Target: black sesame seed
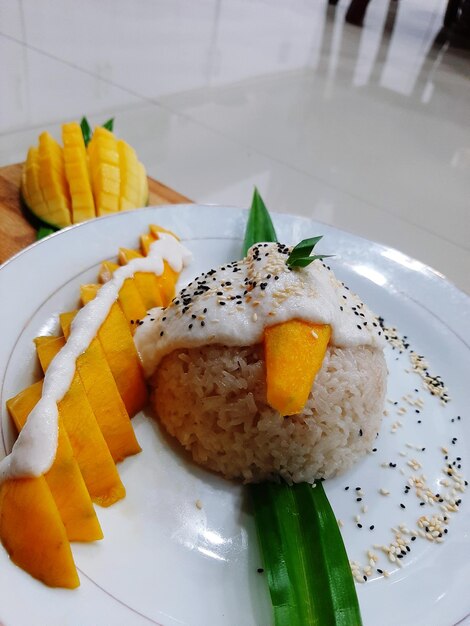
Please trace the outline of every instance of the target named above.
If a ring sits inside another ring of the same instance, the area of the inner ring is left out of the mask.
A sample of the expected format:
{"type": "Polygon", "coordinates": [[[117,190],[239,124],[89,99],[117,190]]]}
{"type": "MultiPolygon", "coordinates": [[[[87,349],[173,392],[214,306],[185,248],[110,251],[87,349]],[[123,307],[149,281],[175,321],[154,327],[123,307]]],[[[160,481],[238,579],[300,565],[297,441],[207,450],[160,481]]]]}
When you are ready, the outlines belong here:
{"type": "Polygon", "coordinates": [[[373,525],[372,524],[369,528],[371,531],[374,530],[375,526],[373,525]]]}
{"type": "Polygon", "coordinates": [[[349,490],[349,486],[347,486],[343,489],[346,491],[349,490]]]}
{"type": "Polygon", "coordinates": [[[164,335],[164,331],[161,331],[160,333],[160,337],[164,335]]]}
{"type": "Polygon", "coordinates": [[[403,509],[405,509],[406,508],[404,504],[402,503],[400,503],[400,507],[403,509]]]}
{"type": "Polygon", "coordinates": [[[258,568],[257,570],[258,574],[259,572],[260,574],[264,572],[264,569],[262,568],[258,568]]]}
{"type": "Polygon", "coordinates": [[[187,328],[192,329],[193,325],[192,323],[187,326],[189,327],[187,328]]]}
{"type": "Polygon", "coordinates": [[[356,502],[361,502],[362,501],[362,497],[358,497],[357,499],[356,497],[356,502]]]}
{"type": "Polygon", "coordinates": [[[361,529],[362,529],[363,526],[361,525],[363,524],[357,523],[357,527],[361,529]]]}

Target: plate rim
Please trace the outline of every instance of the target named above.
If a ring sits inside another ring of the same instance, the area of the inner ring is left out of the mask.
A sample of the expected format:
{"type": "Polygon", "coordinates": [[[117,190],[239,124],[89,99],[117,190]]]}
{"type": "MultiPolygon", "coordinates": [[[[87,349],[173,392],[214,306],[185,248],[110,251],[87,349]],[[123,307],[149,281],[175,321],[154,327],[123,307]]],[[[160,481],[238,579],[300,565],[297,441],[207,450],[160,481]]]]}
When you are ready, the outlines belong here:
{"type": "MultiPolygon", "coordinates": [[[[376,250],[395,250],[401,252],[396,249],[327,224],[324,224],[315,219],[304,216],[299,216],[278,212],[273,212],[274,216],[278,215],[289,219],[293,218],[300,221],[308,223],[317,223],[326,226],[334,232],[351,237],[363,244],[372,244],[376,250]]],[[[26,248],[20,251],[0,266],[0,278],[4,269],[21,256],[31,252],[33,249],[37,250],[39,246],[62,234],[64,235],[70,231],[76,232],[79,228],[92,225],[95,220],[74,225],[61,230],[42,240],[37,241],[26,248]]],[[[470,303],[470,296],[460,289],[439,272],[428,266],[420,261],[416,262],[420,264],[420,272],[428,279],[433,281],[434,285],[441,285],[446,288],[450,288],[470,303]]],[[[247,212],[247,210],[240,207],[231,207],[226,205],[210,204],[200,204],[192,203],[190,204],[149,206],[139,210],[140,215],[144,211],[149,212],[164,209],[168,209],[172,212],[182,208],[186,209],[190,208],[193,209],[202,207],[219,211],[221,210],[234,211],[232,210],[247,212]]],[[[99,217],[99,221],[121,218],[123,216],[130,217],[134,213],[131,211],[99,217]]],[[[464,343],[468,346],[467,342],[459,335],[457,335],[464,343]]],[[[470,613],[463,617],[461,621],[466,619],[470,613]]],[[[412,258],[405,255],[408,259],[413,260],[412,258]]],[[[389,259],[393,263],[397,262],[389,259]]]]}

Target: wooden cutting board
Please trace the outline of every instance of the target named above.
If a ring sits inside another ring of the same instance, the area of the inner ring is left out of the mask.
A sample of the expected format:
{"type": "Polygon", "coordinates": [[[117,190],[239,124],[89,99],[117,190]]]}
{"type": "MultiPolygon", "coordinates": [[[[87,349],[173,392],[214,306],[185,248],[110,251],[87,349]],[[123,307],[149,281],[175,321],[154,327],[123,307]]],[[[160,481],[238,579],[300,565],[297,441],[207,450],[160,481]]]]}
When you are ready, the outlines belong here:
{"type": "MultiPolygon", "coordinates": [[[[19,192],[22,164],[16,164],[0,168],[0,264],[36,240],[36,230],[25,218],[22,211],[19,192]]],[[[157,205],[187,203],[193,202],[176,191],[149,177],[149,205],[157,205]]]]}

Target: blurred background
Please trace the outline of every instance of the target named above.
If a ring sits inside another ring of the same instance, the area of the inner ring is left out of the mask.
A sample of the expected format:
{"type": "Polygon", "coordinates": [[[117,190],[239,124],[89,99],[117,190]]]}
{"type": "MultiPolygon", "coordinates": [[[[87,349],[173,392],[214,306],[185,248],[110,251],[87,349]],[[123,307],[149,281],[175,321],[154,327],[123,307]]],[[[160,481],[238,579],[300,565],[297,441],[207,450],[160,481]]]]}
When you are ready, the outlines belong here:
{"type": "Polygon", "coordinates": [[[400,0],[340,1],[314,0],[99,0],[0,0],[0,165],[23,161],[28,148],[45,128],[60,139],[60,123],[87,116],[96,125],[114,115],[116,133],[135,147],[150,175],[198,202],[248,206],[256,184],[270,209],[304,215],[394,247],[438,270],[470,293],[470,2],[463,0],[400,0]]]}

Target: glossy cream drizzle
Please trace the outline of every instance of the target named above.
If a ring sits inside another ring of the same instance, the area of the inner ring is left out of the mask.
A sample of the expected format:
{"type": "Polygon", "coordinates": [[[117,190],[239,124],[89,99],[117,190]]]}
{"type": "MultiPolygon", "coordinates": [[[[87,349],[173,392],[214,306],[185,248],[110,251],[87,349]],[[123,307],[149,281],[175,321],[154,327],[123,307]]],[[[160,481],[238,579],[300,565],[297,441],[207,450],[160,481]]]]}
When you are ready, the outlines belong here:
{"type": "Polygon", "coordinates": [[[159,233],[159,239],[152,243],[147,257],[134,259],[114,272],[113,278],[101,287],[96,297],[78,312],[72,323],[70,336],[66,343],[50,364],[45,375],[41,399],[30,414],[12,449],[11,453],[0,462],[0,482],[10,478],[41,475],[49,470],[56,456],[58,437],[58,410],[57,403],[61,401],[71,385],[75,371],[77,358],[85,351],[97,334],[100,327],[105,320],[113,303],[117,300],[123,282],[138,272],[151,272],[157,275],[163,275],[165,260],[175,272],[180,272],[189,262],[192,256],[189,250],[170,234],[159,233]]]}
{"type": "Polygon", "coordinates": [[[318,259],[305,268],[291,269],[285,264],[291,248],[278,243],[260,243],[250,248],[246,258],[209,271],[196,278],[180,291],[167,309],[154,309],[139,327],[134,338],[143,362],[146,375],[151,376],[162,358],[174,350],[216,344],[231,346],[247,346],[262,342],[264,329],[269,326],[293,319],[332,325],[331,344],[340,347],[362,345],[383,346],[384,342],[381,328],[375,316],[359,298],[337,279],[327,265],[318,259]]]}

